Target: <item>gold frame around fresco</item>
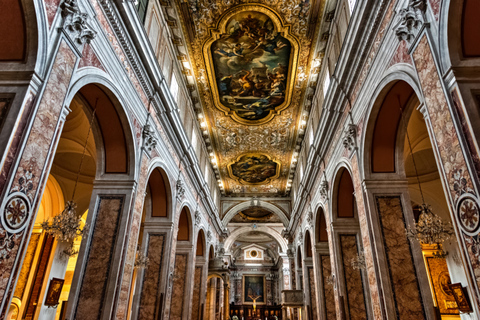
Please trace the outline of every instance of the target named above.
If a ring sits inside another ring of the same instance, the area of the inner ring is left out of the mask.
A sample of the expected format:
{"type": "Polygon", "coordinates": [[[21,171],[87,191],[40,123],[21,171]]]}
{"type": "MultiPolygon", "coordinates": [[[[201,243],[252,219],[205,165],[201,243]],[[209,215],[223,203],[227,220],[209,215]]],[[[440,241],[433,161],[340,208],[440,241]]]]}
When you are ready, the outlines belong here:
{"type": "Polygon", "coordinates": [[[232,161],[227,164],[227,170],[230,178],[244,185],[260,185],[267,184],[271,181],[276,179],[279,178],[281,170],[281,162],[263,153],[259,152],[251,152],[249,153],[245,153],[240,155],[232,161]],[[244,157],[245,156],[252,156],[255,155],[261,155],[266,157],[271,161],[275,162],[278,166],[277,170],[274,176],[271,177],[266,179],[265,181],[259,182],[254,183],[248,182],[240,178],[235,176],[232,171],[231,166],[240,160],[240,158],[244,157]]]}
{"type": "Polygon", "coordinates": [[[282,111],[286,109],[290,106],[297,76],[297,69],[299,49],[299,41],[290,31],[290,25],[283,23],[282,19],[276,12],[264,5],[260,4],[243,4],[226,11],[220,18],[216,28],[209,28],[210,37],[206,39],[202,47],[206,69],[215,107],[237,122],[246,125],[260,125],[271,121],[276,115],[280,115],[282,111]],[[288,73],[290,75],[285,92],[285,101],[274,109],[270,111],[269,115],[262,119],[256,120],[246,120],[238,116],[235,111],[223,105],[220,101],[213,63],[213,58],[211,55],[211,46],[226,30],[227,23],[234,15],[247,11],[254,11],[262,13],[271,18],[279,33],[290,42],[292,50],[290,57],[288,73]]]}

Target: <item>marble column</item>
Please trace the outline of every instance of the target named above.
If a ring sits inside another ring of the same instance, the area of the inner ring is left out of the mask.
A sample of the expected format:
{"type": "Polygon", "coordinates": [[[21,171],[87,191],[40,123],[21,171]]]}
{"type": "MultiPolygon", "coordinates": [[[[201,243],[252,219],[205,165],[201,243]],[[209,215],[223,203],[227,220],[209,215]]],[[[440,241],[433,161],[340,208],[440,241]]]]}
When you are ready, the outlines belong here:
{"type": "Polygon", "coordinates": [[[189,319],[190,317],[192,295],[193,275],[194,258],[193,257],[193,244],[187,243],[177,242],[174,272],[169,276],[173,276],[172,289],[172,296],[170,308],[169,319],[176,320],[189,319]]]}
{"type": "Polygon", "coordinates": [[[224,300],[223,298],[224,304],[224,319],[227,320],[229,319],[229,293],[230,287],[228,282],[225,282],[224,285],[224,300]]]}
{"type": "Polygon", "coordinates": [[[315,252],[317,280],[317,295],[318,315],[320,319],[336,319],[335,300],[335,293],[333,283],[332,269],[330,257],[329,247],[327,242],[320,242],[315,245],[315,252]]]}

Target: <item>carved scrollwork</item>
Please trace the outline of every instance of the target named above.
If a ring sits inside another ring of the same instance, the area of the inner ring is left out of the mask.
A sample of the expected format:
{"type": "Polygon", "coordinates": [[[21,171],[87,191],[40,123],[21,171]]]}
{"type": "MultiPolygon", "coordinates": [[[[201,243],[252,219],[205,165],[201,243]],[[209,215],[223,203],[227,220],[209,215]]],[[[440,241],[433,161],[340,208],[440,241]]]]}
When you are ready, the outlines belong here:
{"type": "Polygon", "coordinates": [[[328,181],[324,180],[320,183],[320,189],[319,191],[321,196],[323,200],[327,199],[328,195],[328,181]]]}
{"type": "Polygon", "coordinates": [[[157,140],[155,136],[154,130],[152,129],[150,124],[147,122],[143,128],[142,134],[143,138],[144,148],[149,152],[150,152],[155,148],[157,144],[157,140]]]}
{"type": "Polygon", "coordinates": [[[349,124],[344,132],[344,136],[342,142],[344,147],[350,151],[351,151],[355,148],[356,140],[356,135],[357,129],[356,125],[352,124],[349,124]]]}
{"type": "Polygon", "coordinates": [[[197,210],[195,213],[195,226],[198,226],[196,227],[200,226],[201,222],[202,218],[201,220],[201,215],[200,211],[197,210]]]}
{"type": "Polygon", "coordinates": [[[176,197],[178,201],[181,201],[184,197],[186,191],[184,182],[183,181],[181,178],[179,178],[176,183],[176,197]]]}
{"type": "Polygon", "coordinates": [[[64,20],[64,28],[67,34],[73,41],[77,46],[81,46],[86,43],[90,43],[96,36],[97,32],[92,29],[87,22],[89,17],[87,13],[82,13],[79,8],[77,0],[65,0],[61,5],[62,12],[61,13],[64,20]]]}
{"type": "Polygon", "coordinates": [[[399,40],[404,40],[410,44],[416,37],[418,33],[425,21],[426,0],[410,0],[407,7],[400,10],[398,14],[400,18],[398,23],[395,28],[395,32],[399,40]]]}

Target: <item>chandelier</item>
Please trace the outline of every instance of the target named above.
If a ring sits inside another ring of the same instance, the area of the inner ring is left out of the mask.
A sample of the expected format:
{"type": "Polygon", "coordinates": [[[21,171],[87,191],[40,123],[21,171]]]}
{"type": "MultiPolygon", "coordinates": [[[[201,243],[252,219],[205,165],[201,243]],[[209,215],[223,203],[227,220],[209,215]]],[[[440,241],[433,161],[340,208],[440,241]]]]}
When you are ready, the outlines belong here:
{"type": "Polygon", "coordinates": [[[48,220],[43,221],[41,225],[44,231],[55,237],[58,241],[67,243],[69,246],[60,253],[66,257],[72,257],[79,253],[74,246],[74,240],[88,231],[88,226],[86,222],[82,229],[82,218],[76,212],[77,205],[74,199],[82,167],[91,130],[95,115],[98,99],[97,98],[89,125],[89,128],[84,146],[81,160],[72,194],[72,200],[66,202],[65,207],[61,213],[53,217],[51,224],[48,220]]]}

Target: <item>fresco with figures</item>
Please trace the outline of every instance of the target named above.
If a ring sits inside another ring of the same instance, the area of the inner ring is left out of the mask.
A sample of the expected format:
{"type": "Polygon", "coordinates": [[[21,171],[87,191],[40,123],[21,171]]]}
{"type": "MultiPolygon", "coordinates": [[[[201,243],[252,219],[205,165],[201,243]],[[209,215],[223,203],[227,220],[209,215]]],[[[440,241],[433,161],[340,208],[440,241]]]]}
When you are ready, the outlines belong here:
{"type": "Polygon", "coordinates": [[[259,12],[247,11],[233,16],[227,23],[226,32],[212,44],[211,51],[219,99],[221,104],[237,114],[237,116],[245,120],[260,120],[268,116],[278,106],[285,102],[285,97],[291,48],[290,42],[277,32],[275,25],[267,15],[259,12]]]}
{"type": "Polygon", "coordinates": [[[267,183],[271,179],[279,175],[280,166],[277,162],[262,154],[247,154],[240,157],[233,163],[228,166],[229,171],[232,178],[238,180],[242,183],[247,184],[258,184],[267,183]]]}

